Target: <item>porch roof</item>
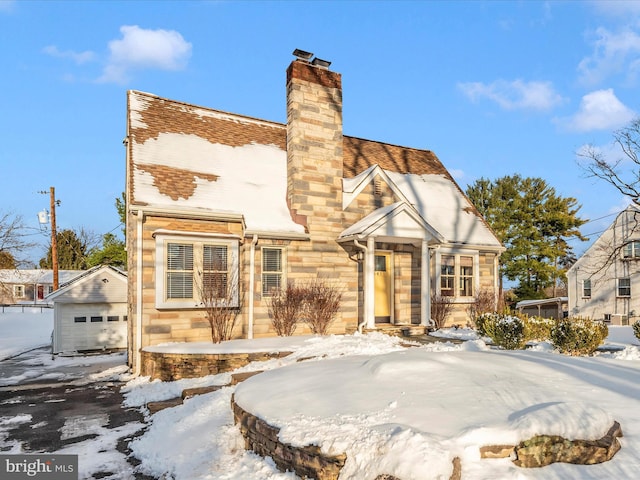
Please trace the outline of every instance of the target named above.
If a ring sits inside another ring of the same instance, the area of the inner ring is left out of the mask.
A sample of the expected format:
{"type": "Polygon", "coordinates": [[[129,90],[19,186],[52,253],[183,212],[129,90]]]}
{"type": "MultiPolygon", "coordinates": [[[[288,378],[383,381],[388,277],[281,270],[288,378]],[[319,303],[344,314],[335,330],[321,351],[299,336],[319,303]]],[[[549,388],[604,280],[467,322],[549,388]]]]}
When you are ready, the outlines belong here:
{"type": "Polygon", "coordinates": [[[372,236],[384,241],[386,239],[398,243],[412,243],[418,240],[426,240],[432,243],[444,243],[444,237],[424,220],[416,210],[410,205],[402,201],[377,209],[343,231],[340,235],[338,241],[342,241],[350,239],[362,239],[372,236]]]}

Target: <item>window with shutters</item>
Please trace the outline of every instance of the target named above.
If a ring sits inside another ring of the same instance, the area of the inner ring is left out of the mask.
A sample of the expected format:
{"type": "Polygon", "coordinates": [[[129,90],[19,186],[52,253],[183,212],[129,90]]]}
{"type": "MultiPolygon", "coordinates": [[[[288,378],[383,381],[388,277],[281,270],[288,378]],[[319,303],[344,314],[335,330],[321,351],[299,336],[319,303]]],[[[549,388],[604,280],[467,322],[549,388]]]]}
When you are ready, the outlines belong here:
{"type": "Polygon", "coordinates": [[[227,299],[229,291],[236,291],[233,297],[235,302],[232,306],[237,306],[238,275],[232,272],[237,272],[239,243],[235,236],[233,239],[201,236],[173,236],[156,234],[156,258],[163,260],[157,264],[156,277],[156,308],[201,308],[203,297],[227,299]],[[235,284],[229,286],[230,279],[235,284]]]}
{"type": "Polygon", "coordinates": [[[283,263],[283,248],[262,247],[262,296],[270,296],[274,290],[278,290],[283,284],[283,276],[284,272],[283,263]]]}

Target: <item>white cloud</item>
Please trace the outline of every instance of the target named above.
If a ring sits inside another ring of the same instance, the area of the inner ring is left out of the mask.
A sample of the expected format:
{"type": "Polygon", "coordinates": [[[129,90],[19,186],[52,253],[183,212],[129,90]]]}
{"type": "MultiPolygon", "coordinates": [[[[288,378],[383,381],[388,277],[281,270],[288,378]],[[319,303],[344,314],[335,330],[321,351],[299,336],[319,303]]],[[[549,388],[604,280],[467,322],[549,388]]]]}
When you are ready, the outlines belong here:
{"type": "Polygon", "coordinates": [[[583,132],[598,130],[609,130],[618,128],[630,122],[637,115],[634,111],[624,105],[615,95],[613,89],[607,89],[605,90],[597,90],[586,95],[582,98],[578,112],[570,118],[558,119],[555,122],[569,130],[583,132]]]}
{"type": "Polygon", "coordinates": [[[109,41],[110,56],[100,81],[104,82],[125,83],[128,79],[128,74],[131,70],[147,68],[165,70],[179,70],[185,68],[192,52],[192,44],[184,40],[181,34],[172,30],[149,30],[134,26],[121,26],[122,39],[109,41]]]}
{"type": "Polygon", "coordinates": [[[449,169],[449,172],[453,178],[457,181],[461,181],[465,176],[464,170],[460,169],[449,169]]]}
{"type": "Polygon", "coordinates": [[[603,14],[612,17],[621,17],[627,19],[634,16],[640,16],[640,3],[636,0],[618,0],[614,1],[608,0],[593,0],[589,3],[593,5],[599,14],[603,14]]]}
{"type": "Polygon", "coordinates": [[[506,110],[516,110],[520,109],[527,110],[547,111],[564,102],[563,98],[556,92],[550,82],[532,81],[528,82],[518,79],[513,81],[498,80],[490,84],[479,82],[459,83],[458,86],[464,94],[474,102],[482,98],[487,98],[495,102],[502,108],[506,110]]]}
{"type": "Polygon", "coordinates": [[[599,27],[595,32],[596,38],[593,42],[594,51],[591,55],[582,59],[578,66],[581,80],[584,84],[594,85],[599,83],[609,76],[622,73],[627,75],[629,80],[634,80],[637,72],[640,59],[640,35],[635,31],[628,28],[618,32],[612,32],[603,27],[599,27]]]}
{"type": "Polygon", "coordinates": [[[90,51],[80,52],[76,52],[69,50],[64,51],[60,51],[55,45],[51,45],[43,48],[43,52],[53,57],[60,58],[68,58],[72,60],[78,64],[82,64],[92,60],[95,58],[95,53],[90,51]]]}

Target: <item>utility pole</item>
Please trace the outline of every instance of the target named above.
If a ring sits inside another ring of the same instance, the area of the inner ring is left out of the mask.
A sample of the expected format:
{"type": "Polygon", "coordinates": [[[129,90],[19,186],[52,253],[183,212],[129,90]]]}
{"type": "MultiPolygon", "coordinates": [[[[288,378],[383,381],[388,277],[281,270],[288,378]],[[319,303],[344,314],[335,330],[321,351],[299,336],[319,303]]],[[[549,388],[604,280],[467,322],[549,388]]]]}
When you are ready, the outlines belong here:
{"type": "Polygon", "coordinates": [[[58,266],[57,243],[56,220],[55,208],[56,204],[55,195],[55,190],[53,186],[50,187],[50,198],[51,220],[51,244],[52,254],[53,276],[53,291],[59,290],[59,271],[58,266]]]}
{"type": "MultiPolygon", "coordinates": [[[[60,204],[55,198],[55,188],[50,186],[49,192],[45,191],[41,191],[37,193],[45,194],[49,193],[50,197],[50,213],[51,235],[51,249],[53,273],[53,284],[52,287],[54,292],[59,288],[59,272],[57,248],[57,241],[56,220],[55,207],[60,204]]],[[[45,220],[40,223],[46,223],[46,217],[45,215],[45,220]]],[[[46,215],[46,211],[40,213],[46,215]]]]}

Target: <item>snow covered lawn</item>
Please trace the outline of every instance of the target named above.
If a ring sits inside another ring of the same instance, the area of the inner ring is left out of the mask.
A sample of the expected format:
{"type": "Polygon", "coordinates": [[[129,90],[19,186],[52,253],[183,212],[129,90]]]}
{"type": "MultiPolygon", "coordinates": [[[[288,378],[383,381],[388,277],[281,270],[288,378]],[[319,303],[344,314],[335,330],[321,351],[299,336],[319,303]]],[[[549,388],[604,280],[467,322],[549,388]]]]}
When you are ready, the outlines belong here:
{"type": "MultiPolygon", "coordinates": [[[[175,479],[273,480],[297,478],[291,473],[280,473],[271,462],[244,450],[242,437],[233,422],[229,406],[232,393],[240,406],[281,428],[281,440],[300,445],[317,442],[327,453],[347,452],[347,462],[340,479],[370,479],[381,473],[393,473],[404,480],[449,478],[452,456],[461,456],[464,480],[495,478],[541,479],[569,479],[634,478],[640,469],[640,349],[630,327],[611,327],[608,343],[621,349],[614,353],[599,353],[592,357],[569,357],[555,353],[547,343],[525,351],[507,352],[488,348],[482,340],[470,340],[460,345],[438,343],[405,348],[397,338],[378,334],[306,338],[302,345],[297,344],[293,356],[252,364],[237,371],[269,370],[241,384],[187,400],[185,404],[150,415],[148,432],[130,444],[135,456],[141,460],[140,470],[150,475],[175,479]],[[590,466],[556,464],[538,469],[519,469],[507,459],[479,459],[478,446],[499,443],[513,443],[537,433],[554,433],[573,438],[599,438],[615,420],[622,424],[622,448],[611,462],[590,466]]],[[[128,382],[125,404],[129,406],[173,397],[184,387],[227,383],[229,373],[199,379],[165,383],[141,378],[128,382]]],[[[470,332],[450,331],[451,336],[473,338],[470,332]]]]}
{"type": "Polygon", "coordinates": [[[42,314],[40,308],[33,308],[25,307],[23,312],[21,307],[13,307],[11,308],[6,308],[5,313],[0,313],[0,330],[1,334],[0,347],[0,360],[10,357],[29,350],[51,344],[51,338],[53,330],[53,309],[42,309],[42,314]]]}

